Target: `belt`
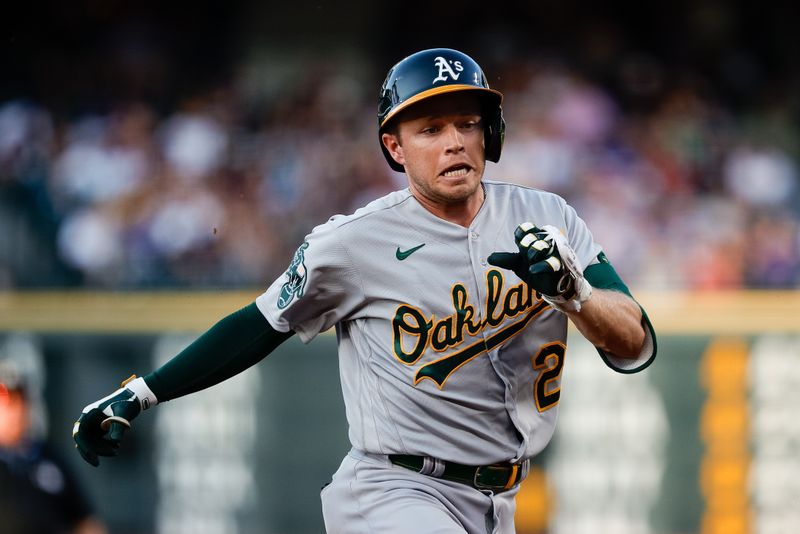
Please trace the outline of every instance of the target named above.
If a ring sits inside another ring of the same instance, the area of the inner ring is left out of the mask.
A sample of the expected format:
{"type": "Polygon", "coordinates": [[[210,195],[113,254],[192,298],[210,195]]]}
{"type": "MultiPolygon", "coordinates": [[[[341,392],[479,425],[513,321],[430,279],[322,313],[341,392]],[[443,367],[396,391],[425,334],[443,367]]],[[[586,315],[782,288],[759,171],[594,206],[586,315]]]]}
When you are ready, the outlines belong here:
{"type": "Polygon", "coordinates": [[[426,475],[465,484],[480,490],[490,490],[496,493],[500,493],[511,489],[526,476],[529,469],[529,459],[519,464],[505,463],[499,463],[483,466],[469,466],[422,456],[389,454],[388,457],[393,464],[426,475]]]}

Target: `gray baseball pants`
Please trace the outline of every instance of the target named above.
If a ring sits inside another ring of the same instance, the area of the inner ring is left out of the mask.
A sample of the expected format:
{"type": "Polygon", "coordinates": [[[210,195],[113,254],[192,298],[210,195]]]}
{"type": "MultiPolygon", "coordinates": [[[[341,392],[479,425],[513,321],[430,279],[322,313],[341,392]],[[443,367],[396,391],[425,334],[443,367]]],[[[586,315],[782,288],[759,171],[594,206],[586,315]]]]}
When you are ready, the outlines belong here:
{"type": "Polygon", "coordinates": [[[346,456],[329,484],[320,491],[326,531],[330,534],[514,534],[515,497],[519,486],[498,494],[481,491],[461,483],[435,478],[393,465],[386,456],[367,453],[354,449],[346,456]]]}

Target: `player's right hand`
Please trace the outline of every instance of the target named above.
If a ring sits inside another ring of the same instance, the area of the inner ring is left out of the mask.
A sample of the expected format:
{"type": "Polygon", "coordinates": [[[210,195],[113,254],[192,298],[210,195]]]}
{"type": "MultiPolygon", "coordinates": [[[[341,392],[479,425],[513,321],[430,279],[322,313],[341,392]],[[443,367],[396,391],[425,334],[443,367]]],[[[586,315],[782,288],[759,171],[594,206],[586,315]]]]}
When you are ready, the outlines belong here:
{"type": "Polygon", "coordinates": [[[73,426],[73,438],[79,453],[83,459],[94,466],[99,466],[99,456],[116,456],[125,431],[129,429],[131,420],[143,410],[158,403],[156,398],[143,379],[134,376],[122,383],[120,388],[108,396],[86,406],[73,426]]]}

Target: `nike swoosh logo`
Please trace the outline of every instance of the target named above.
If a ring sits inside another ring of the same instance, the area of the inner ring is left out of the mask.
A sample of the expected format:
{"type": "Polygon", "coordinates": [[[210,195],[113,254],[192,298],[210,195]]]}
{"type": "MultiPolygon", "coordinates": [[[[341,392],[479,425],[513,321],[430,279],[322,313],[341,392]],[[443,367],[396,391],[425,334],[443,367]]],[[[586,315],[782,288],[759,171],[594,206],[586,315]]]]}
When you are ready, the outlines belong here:
{"type": "Polygon", "coordinates": [[[416,251],[426,245],[424,243],[412,248],[405,251],[401,251],[399,246],[397,247],[396,252],[396,258],[401,261],[405,260],[407,258],[416,251]]]}

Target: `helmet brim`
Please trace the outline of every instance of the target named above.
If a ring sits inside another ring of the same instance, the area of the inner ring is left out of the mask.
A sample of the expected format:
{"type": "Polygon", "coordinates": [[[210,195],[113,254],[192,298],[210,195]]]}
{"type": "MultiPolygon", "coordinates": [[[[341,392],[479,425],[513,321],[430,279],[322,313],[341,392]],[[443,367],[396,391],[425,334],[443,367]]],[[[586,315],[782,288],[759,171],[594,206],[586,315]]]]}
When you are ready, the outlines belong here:
{"type": "Polygon", "coordinates": [[[404,101],[396,105],[380,124],[380,129],[383,129],[389,122],[394,117],[403,110],[414,104],[431,97],[442,94],[464,91],[476,91],[485,94],[491,95],[497,99],[496,105],[500,106],[502,102],[503,96],[499,91],[465,84],[451,84],[429,89],[416,94],[404,101]]]}

